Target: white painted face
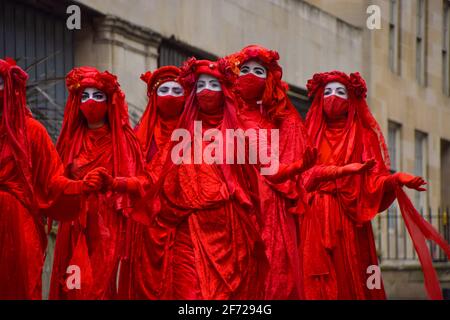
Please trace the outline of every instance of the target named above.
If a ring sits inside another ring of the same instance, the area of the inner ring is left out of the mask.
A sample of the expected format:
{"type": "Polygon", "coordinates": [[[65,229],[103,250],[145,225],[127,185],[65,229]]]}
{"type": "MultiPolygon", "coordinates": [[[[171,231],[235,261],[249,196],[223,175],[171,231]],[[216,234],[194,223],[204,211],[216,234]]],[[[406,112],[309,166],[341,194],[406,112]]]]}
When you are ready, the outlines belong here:
{"type": "Polygon", "coordinates": [[[160,96],[172,96],[176,97],[183,96],[184,94],[184,90],[182,86],[177,82],[173,81],[169,81],[160,85],[157,90],[157,95],[160,96]]]}
{"type": "Polygon", "coordinates": [[[267,75],[267,71],[265,67],[255,60],[249,60],[242,65],[240,69],[240,73],[239,76],[241,76],[252,73],[253,74],[258,77],[266,79],[267,75]]]}
{"type": "Polygon", "coordinates": [[[206,89],[208,89],[212,91],[222,91],[221,85],[218,79],[208,74],[201,74],[198,79],[196,89],[196,93],[198,93],[206,89]]]}
{"type": "Polygon", "coordinates": [[[347,91],[346,86],[339,82],[331,82],[326,85],[326,86],[324,90],[324,97],[326,97],[334,95],[344,99],[348,99],[348,95],[347,91]]]}
{"type": "Polygon", "coordinates": [[[81,101],[83,103],[91,99],[98,102],[102,102],[107,100],[107,95],[102,91],[96,88],[90,87],[89,88],[85,88],[82,94],[81,101]]]}
{"type": "Polygon", "coordinates": [[[3,90],[4,88],[4,81],[2,77],[0,75],[0,90],[3,90]]]}

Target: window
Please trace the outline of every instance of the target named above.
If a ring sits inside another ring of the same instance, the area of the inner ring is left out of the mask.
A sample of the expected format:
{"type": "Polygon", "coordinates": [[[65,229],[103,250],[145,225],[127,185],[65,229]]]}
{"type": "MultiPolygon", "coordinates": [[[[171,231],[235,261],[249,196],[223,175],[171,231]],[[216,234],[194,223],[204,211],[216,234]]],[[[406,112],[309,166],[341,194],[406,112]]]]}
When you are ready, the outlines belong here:
{"type": "Polygon", "coordinates": [[[291,85],[289,85],[288,97],[294,106],[300,114],[304,120],[306,119],[306,115],[311,105],[311,101],[308,98],[307,94],[307,90],[291,85]]]}
{"type": "Polygon", "coordinates": [[[427,71],[426,69],[427,65],[426,61],[427,45],[427,8],[428,0],[417,0],[417,14],[416,18],[417,20],[416,43],[416,79],[420,85],[425,86],[427,81],[426,76],[427,71]]]}
{"type": "Polygon", "coordinates": [[[390,156],[391,164],[391,173],[397,172],[401,170],[401,159],[400,155],[401,147],[400,149],[401,139],[401,125],[393,121],[389,121],[388,128],[388,151],[390,156]]]}
{"type": "Polygon", "coordinates": [[[397,74],[400,74],[400,37],[401,19],[400,21],[401,13],[400,15],[401,7],[400,0],[390,0],[389,31],[389,64],[391,71],[397,74]]]}
{"type": "Polygon", "coordinates": [[[450,51],[449,53],[450,47],[450,0],[444,0],[443,7],[443,33],[442,31],[443,36],[442,43],[442,75],[443,83],[442,81],[444,95],[450,96],[450,51]]]}
{"type": "MultiPolygon", "coordinates": [[[[428,148],[427,143],[427,134],[417,130],[415,132],[415,165],[414,174],[422,177],[427,181],[427,173],[428,161],[427,152],[428,148]]],[[[428,208],[427,193],[419,192],[415,192],[415,204],[419,211],[423,215],[427,212],[428,208]]]]}
{"type": "Polygon", "coordinates": [[[13,57],[17,62],[29,75],[27,86],[27,101],[35,117],[44,124],[52,138],[56,140],[61,127],[67,93],[65,87],[64,78],[73,66],[73,34],[65,27],[65,16],[38,9],[33,6],[20,4],[13,1],[0,1],[0,57],[13,57]]]}
{"type": "Polygon", "coordinates": [[[172,65],[176,66],[181,67],[188,58],[193,57],[200,59],[216,60],[217,56],[204,51],[198,49],[178,41],[172,38],[162,40],[159,49],[158,65],[159,67],[168,65],[172,65]]]}
{"type": "Polygon", "coordinates": [[[441,139],[441,166],[440,164],[441,172],[441,205],[443,209],[450,208],[450,184],[447,182],[450,181],[450,141],[441,139]]]}
{"type": "MultiPolygon", "coordinates": [[[[388,151],[390,156],[391,164],[391,173],[397,172],[401,170],[401,125],[395,122],[389,121],[388,126],[388,151]]],[[[397,229],[398,211],[398,207],[396,201],[388,209],[387,215],[388,217],[388,230],[392,232],[392,231],[397,229]]]]}

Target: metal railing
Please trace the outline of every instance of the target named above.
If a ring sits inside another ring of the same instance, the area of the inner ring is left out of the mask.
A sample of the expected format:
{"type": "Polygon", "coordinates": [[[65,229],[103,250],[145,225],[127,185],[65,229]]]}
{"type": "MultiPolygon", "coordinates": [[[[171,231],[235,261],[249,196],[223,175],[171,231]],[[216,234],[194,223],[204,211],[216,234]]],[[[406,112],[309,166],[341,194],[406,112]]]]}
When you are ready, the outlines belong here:
{"type": "MultiPolygon", "coordinates": [[[[377,250],[380,260],[394,260],[411,261],[418,260],[417,255],[397,204],[395,202],[386,212],[379,214],[373,223],[374,232],[376,237],[377,250]]],[[[450,230],[449,207],[445,207],[434,211],[430,208],[426,211],[422,210],[418,210],[427,221],[431,223],[448,242],[450,242],[450,230]]],[[[449,260],[440,247],[433,242],[427,241],[432,258],[434,262],[445,262],[449,260]]]]}

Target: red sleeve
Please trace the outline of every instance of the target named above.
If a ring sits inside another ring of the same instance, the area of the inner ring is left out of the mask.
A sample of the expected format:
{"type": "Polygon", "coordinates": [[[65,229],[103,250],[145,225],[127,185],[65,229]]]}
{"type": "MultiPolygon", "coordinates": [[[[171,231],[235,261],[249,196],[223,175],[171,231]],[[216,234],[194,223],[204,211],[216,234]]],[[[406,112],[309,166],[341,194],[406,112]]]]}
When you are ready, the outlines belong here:
{"type": "Polygon", "coordinates": [[[42,214],[51,218],[62,221],[75,219],[81,208],[82,188],[82,181],[74,181],[67,178],[63,175],[64,171],[60,158],[45,128],[36,120],[29,118],[27,125],[32,160],[33,182],[34,192],[38,204],[42,214]]]}

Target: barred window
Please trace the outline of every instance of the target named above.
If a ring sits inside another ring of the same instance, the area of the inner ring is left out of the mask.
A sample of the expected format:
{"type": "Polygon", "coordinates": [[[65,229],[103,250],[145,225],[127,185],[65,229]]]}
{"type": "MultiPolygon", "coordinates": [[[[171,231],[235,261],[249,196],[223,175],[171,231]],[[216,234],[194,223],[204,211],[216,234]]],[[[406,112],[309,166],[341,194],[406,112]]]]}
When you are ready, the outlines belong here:
{"type": "Polygon", "coordinates": [[[389,5],[390,3],[389,26],[389,66],[392,72],[400,75],[400,62],[401,52],[400,39],[401,31],[400,33],[401,25],[401,0],[390,0],[389,5]]]}
{"type": "Polygon", "coordinates": [[[443,29],[442,36],[443,34],[442,45],[442,80],[443,78],[442,85],[444,94],[448,96],[450,95],[450,51],[449,53],[450,47],[450,0],[443,0],[443,29]]]}
{"type": "Polygon", "coordinates": [[[302,88],[291,85],[289,85],[288,97],[298,112],[299,112],[303,119],[306,119],[306,115],[311,105],[311,101],[308,98],[307,94],[307,90],[302,88]]]}
{"type": "MultiPolygon", "coordinates": [[[[416,130],[415,133],[415,167],[414,172],[416,176],[420,176],[427,180],[428,156],[427,158],[428,142],[428,136],[426,133],[416,130]]],[[[415,191],[415,204],[419,211],[424,215],[428,212],[428,204],[427,193],[419,192],[415,191]]]]}
{"type": "Polygon", "coordinates": [[[59,134],[63,116],[65,101],[67,97],[64,81],[65,74],[73,67],[73,33],[66,28],[64,15],[58,15],[46,10],[41,10],[33,6],[8,0],[0,2],[0,57],[12,57],[30,75],[27,86],[27,101],[35,117],[45,125],[51,137],[55,140],[59,134]]]}
{"type": "Polygon", "coordinates": [[[162,40],[159,48],[158,65],[159,67],[168,65],[172,65],[180,67],[183,65],[184,61],[191,57],[196,57],[194,58],[201,59],[216,60],[217,56],[214,55],[178,41],[172,38],[162,40]]]}
{"type": "Polygon", "coordinates": [[[417,13],[416,17],[417,21],[416,42],[416,78],[419,84],[426,87],[427,77],[427,18],[428,0],[417,0],[417,13]]]}

